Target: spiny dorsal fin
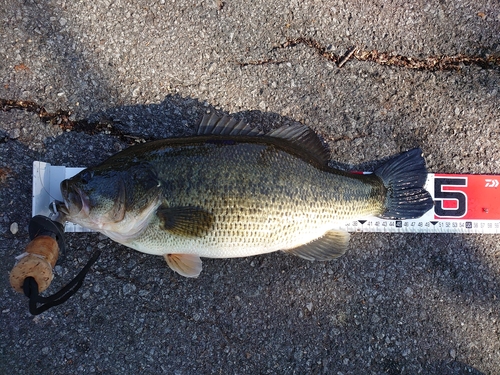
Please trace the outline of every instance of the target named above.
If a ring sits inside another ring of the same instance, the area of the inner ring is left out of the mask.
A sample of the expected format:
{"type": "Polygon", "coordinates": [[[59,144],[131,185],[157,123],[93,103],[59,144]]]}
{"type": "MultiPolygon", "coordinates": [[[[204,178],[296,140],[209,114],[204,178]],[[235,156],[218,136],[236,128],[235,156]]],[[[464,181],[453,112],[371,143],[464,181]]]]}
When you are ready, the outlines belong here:
{"type": "Polygon", "coordinates": [[[212,114],[205,114],[200,124],[199,123],[197,134],[200,135],[220,135],[243,136],[262,136],[264,133],[252,127],[242,120],[240,121],[232,117],[226,115],[221,117],[214,113],[212,114]]]}
{"type": "Polygon", "coordinates": [[[319,260],[321,261],[334,259],[343,255],[347,249],[350,235],[347,231],[337,230],[330,230],[323,236],[311,242],[292,249],[287,250],[285,251],[308,260],[319,260]]]}
{"type": "Polygon", "coordinates": [[[327,166],[330,156],[328,149],[324,146],[322,142],[314,131],[308,127],[300,124],[289,126],[283,126],[272,131],[267,134],[254,128],[242,120],[240,121],[226,115],[222,117],[214,114],[205,114],[198,127],[197,135],[223,135],[232,136],[269,137],[285,141],[287,143],[294,146],[309,159],[315,159],[319,164],[327,166]]]}

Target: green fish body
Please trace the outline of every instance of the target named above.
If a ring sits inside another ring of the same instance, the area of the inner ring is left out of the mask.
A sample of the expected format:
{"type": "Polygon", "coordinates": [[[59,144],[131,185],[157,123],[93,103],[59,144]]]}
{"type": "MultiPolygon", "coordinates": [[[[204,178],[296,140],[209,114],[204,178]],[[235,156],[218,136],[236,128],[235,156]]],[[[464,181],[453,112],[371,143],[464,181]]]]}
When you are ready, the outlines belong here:
{"type": "Polygon", "coordinates": [[[64,202],[59,202],[58,207],[67,220],[101,232],[116,241],[144,253],[163,255],[171,268],[184,276],[197,277],[201,271],[201,257],[226,258],[249,256],[281,250],[312,260],[329,260],[342,255],[347,249],[349,233],[335,229],[340,221],[371,215],[387,218],[402,219],[419,217],[433,206],[432,198],[423,188],[427,173],[420,149],[412,150],[389,161],[370,175],[351,174],[328,167],[329,156],[318,137],[309,128],[302,126],[282,127],[265,135],[231,117],[204,116],[196,137],[165,139],[131,147],[61,183],[64,202]]]}

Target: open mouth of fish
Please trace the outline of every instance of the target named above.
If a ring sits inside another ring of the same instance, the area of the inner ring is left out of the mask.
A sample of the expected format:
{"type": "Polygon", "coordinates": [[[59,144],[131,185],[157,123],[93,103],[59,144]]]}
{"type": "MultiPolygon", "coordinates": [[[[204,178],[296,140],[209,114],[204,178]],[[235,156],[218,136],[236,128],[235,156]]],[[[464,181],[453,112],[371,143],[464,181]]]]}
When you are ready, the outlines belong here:
{"type": "Polygon", "coordinates": [[[63,197],[63,201],[55,201],[57,211],[67,216],[74,216],[78,214],[83,211],[88,213],[90,208],[88,196],[80,189],[76,186],[69,180],[65,180],[61,182],[61,190],[63,197]]]}

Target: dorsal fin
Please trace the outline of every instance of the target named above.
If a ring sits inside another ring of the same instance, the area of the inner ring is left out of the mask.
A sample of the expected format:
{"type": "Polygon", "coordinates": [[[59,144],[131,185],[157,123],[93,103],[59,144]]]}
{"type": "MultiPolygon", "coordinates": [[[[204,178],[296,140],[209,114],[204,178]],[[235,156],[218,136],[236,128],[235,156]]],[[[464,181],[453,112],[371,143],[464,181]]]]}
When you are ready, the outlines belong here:
{"type": "Polygon", "coordinates": [[[254,128],[242,120],[240,121],[232,117],[226,115],[221,117],[213,113],[211,114],[205,114],[198,127],[197,135],[214,135],[264,137],[270,137],[276,139],[282,140],[291,145],[295,146],[298,151],[309,159],[313,158],[320,164],[326,166],[330,159],[330,154],[328,149],[324,145],[315,132],[307,126],[298,124],[290,126],[283,126],[273,130],[267,134],[254,128]]]}
{"type": "Polygon", "coordinates": [[[205,114],[198,127],[197,135],[220,135],[243,136],[262,136],[264,133],[252,127],[242,120],[240,121],[232,117],[226,115],[221,117],[214,113],[212,114],[205,114]]]}
{"type": "Polygon", "coordinates": [[[283,126],[270,132],[266,135],[271,137],[283,139],[299,147],[313,156],[323,165],[327,165],[330,159],[330,153],[318,136],[312,129],[304,125],[297,124],[290,126],[283,126]]]}

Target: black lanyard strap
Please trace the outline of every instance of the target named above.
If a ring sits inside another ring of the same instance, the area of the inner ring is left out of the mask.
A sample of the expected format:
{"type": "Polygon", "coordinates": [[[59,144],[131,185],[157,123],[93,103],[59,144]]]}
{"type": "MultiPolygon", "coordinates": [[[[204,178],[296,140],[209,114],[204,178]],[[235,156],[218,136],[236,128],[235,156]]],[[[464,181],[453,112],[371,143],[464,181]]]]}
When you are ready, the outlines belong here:
{"type": "Polygon", "coordinates": [[[48,297],[43,297],[39,295],[37,283],[33,277],[28,277],[24,280],[23,287],[24,294],[29,298],[29,310],[32,315],[38,315],[52,307],[63,303],[67,300],[74,294],[75,294],[82,285],[86,275],[92,266],[97,260],[101,253],[101,250],[96,250],[83,269],[79,272],[77,276],[59,291],[48,297]],[[43,304],[38,307],[37,304],[43,304]]]}

